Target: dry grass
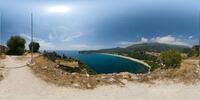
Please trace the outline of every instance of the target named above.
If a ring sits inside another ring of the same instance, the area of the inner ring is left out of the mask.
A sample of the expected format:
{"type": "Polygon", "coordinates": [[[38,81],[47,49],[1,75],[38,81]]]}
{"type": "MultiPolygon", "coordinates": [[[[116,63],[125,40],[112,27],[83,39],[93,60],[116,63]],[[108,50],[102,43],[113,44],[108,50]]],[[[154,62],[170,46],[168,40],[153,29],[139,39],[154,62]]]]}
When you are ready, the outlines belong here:
{"type": "MultiPolygon", "coordinates": [[[[180,68],[174,69],[166,69],[168,70],[160,69],[155,71],[149,74],[139,74],[123,73],[103,74],[91,75],[89,76],[84,74],[76,73],[70,73],[63,70],[59,68],[57,64],[54,62],[50,61],[44,57],[40,56],[35,58],[36,65],[32,66],[31,67],[36,75],[46,81],[52,83],[59,85],[59,86],[72,87],[83,89],[93,89],[99,86],[104,85],[116,85],[123,86],[128,82],[136,82],[152,84],[159,80],[166,80],[171,81],[177,83],[177,82],[190,83],[195,83],[199,81],[200,79],[200,75],[199,70],[197,66],[197,60],[187,59],[183,61],[180,68]]],[[[63,64],[72,64],[72,66],[76,65],[76,63],[66,63],[66,62],[63,64]]]]}
{"type": "Polygon", "coordinates": [[[132,81],[137,79],[135,75],[129,73],[121,74],[107,74],[91,75],[89,76],[85,74],[75,73],[71,73],[64,71],[63,70],[59,68],[57,64],[49,60],[42,56],[38,56],[40,57],[36,57],[35,60],[36,65],[32,66],[30,66],[35,74],[47,82],[53,83],[59,85],[59,86],[72,87],[83,89],[93,89],[97,87],[98,86],[105,85],[109,85],[114,84],[122,86],[127,83],[125,82],[128,81],[132,81]]]}
{"type": "Polygon", "coordinates": [[[185,59],[181,64],[180,68],[172,69],[165,69],[167,70],[161,69],[157,70],[153,72],[152,73],[147,75],[143,75],[141,79],[145,80],[145,81],[162,80],[167,80],[172,81],[176,83],[180,83],[181,82],[187,84],[194,84],[198,82],[199,82],[200,78],[200,70],[198,66],[198,60],[190,59],[185,59]]]}
{"type": "Polygon", "coordinates": [[[61,65],[66,66],[73,68],[75,68],[79,67],[79,63],[76,61],[70,61],[60,60],[55,61],[57,62],[61,65]]]}
{"type": "MultiPolygon", "coordinates": [[[[0,81],[3,80],[4,77],[3,76],[2,70],[3,71],[1,68],[4,68],[4,65],[0,62],[0,81]]],[[[0,61],[3,59],[7,58],[6,57],[5,55],[1,55],[0,57],[0,61]]]]}

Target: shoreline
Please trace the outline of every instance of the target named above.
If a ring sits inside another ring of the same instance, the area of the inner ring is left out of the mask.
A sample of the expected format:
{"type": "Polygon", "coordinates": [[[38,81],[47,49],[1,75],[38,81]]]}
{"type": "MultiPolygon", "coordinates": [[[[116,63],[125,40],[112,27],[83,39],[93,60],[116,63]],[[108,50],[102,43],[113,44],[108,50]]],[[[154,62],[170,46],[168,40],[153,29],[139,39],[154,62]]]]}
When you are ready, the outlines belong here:
{"type": "Polygon", "coordinates": [[[113,56],[122,58],[136,62],[141,64],[149,68],[149,72],[151,68],[151,66],[150,65],[141,60],[129,57],[115,54],[105,53],[100,53],[103,54],[113,56]]]}

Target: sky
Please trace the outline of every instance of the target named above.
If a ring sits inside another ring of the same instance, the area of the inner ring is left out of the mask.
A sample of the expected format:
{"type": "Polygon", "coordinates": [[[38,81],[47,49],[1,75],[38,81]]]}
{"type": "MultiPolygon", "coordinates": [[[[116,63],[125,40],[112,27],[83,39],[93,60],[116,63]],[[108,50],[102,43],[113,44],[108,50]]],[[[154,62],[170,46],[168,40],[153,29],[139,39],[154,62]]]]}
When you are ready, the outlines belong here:
{"type": "Polygon", "coordinates": [[[198,44],[200,15],[200,0],[0,0],[0,11],[2,15],[2,32],[3,44],[5,45],[10,36],[20,35],[26,39],[27,43],[26,46],[30,41],[30,16],[32,11],[34,18],[34,40],[40,43],[42,50],[93,50],[106,48],[119,47],[125,47],[133,44],[150,42],[154,42],[172,44],[191,46],[197,44],[198,44]]]}

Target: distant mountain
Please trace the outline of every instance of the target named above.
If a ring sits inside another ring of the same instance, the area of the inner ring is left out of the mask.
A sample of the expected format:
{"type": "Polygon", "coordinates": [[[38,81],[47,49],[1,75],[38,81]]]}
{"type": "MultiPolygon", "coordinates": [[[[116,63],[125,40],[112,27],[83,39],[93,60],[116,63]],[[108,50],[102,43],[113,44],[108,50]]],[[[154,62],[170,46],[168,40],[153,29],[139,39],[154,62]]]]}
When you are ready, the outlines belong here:
{"type": "Polygon", "coordinates": [[[120,48],[120,47],[108,49],[94,50],[84,51],[80,51],[80,53],[110,53],[119,52],[123,53],[124,52],[139,51],[144,51],[155,52],[160,53],[158,52],[165,51],[170,49],[174,49],[178,51],[183,53],[187,53],[190,52],[191,48],[186,46],[180,45],[163,44],[161,44],[163,43],[144,43],[140,44],[136,44],[129,46],[125,48],[120,48]]]}

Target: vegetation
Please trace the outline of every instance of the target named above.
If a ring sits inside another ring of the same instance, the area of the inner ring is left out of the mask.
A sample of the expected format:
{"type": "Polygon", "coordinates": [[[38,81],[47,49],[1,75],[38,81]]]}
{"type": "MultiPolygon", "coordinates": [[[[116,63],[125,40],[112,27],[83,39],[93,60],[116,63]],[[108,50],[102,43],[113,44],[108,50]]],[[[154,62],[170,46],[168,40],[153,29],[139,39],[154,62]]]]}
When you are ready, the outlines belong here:
{"type": "Polygon", "coordinates": [[[160,61],[159,57],[151,55],[145,53],[145,51],[133,51],[135,52],[130,52],[129,51],[128,56],[134,58],[141,60],[142,60],[151,66],[151,71],[155,71],[154,70],[161,67],[160,63],[162,62],[160,61]]]}
{"type": "Polygon", "coordinates": [[[137,44],[127,47],[127,49],[136,50],[140,51],[139,50],[151,52],[155,52],[159,53],[165,51],[167,51],[173,49],[183,53],[187,53],[190,52],[190,48],[186,46],[180,45],[165,44],[161,43],[145,43],[141,44],[137,44]]]}
{"type": "Polygon", "coordinates": [[[76,59],[74,59],[70,57],[64,56],[66,55],[61,56],[59,55],[55,52],[47,52],[45,51],[43,55],[48,59],[54,62],[62,60],[62,61],[71,62],[78,62],[78,67],[72,68],[72,67],[61,64],[59,64],[60,67],[59,68],[67,72],[74,73],[74,72],[82,74],[87,74],[85,73],[92,75],[96,74],[96,72],[91,69],[86,65],[80,61],[76,59]]]}
{"type": "MultiPolygon", "coordinates": [[[[108,49],[97,50],[85,51],[80,51],[80,53],[113,53],[121,55],[127,56],[141,60],[142,60],[151,66],[151,71],[153,71],[158,68],[162,68],[163,64],[160,57],[160,53],[163,52],[165,55],[165,52],[171,52],[172,49],[176,51],[176,52],[172,54],[178,57],[174,58],[172,58],[172,61],[170,60],[172,64],[171,67],[177,67],[180,62],[179,55],[181,55],[177,52],[183,53],[187,53],[191,52],[191,48],[187,47],[188,46],[178,45],[165,44],[159,43],[144,43],[140,44],[136,44],[129,46],[125,48],[120,48],[120,47],[108,49]],[[147,53],[149,52],[150,54],[147,53]]],[[[192,51],[192,54],[197,54],[198,50],[194,47],[195,50],[192,51]]],[[[164,59],[163,59],[166,64],[169,65],[166,61],[165,57],[164,59]]],[[[161,56],[164,57],[166,56],[161,56]]]]}
{"type": "Polygon", "coordinates": [[[189,52],[189,57],[198,57],[199,55],[199,50],[200,46],[198,45],[196,45],[192,47],[191,52],[189,52]]]}
{"type": "Polygon", "coordinates": [[[191,49],[189,47],[180,45],[163,44],[161,44],[163,43],[144,43],[140,44],[136,44],[129,46],[125,48],[120,48],[120,47],[108,49],[96,50],[84,51],[80,51],[80,53],[109,53],[118,52],[122,52],[126,53],[136,51],[143,51],[154,52],[159,53],[163,51],[167,51],[171,49],[174,49],[178,51],[183,53],[187,53],[190,52],[191,49]]]}
{"type": "Polygon", "coordinates": [[[25,49],[25,43],[26,43],[25,39],[19,36],[12,36],[7,42],[8,51],[7,52],[8,55],[22,55],[24,53],[25,49]]]}
{"type": "Polygon", "coordinates": [[[162,61],[165,66],[165,68],[175,68],[180,66],[182,58],[181,59],[181,55],[178,51],[174,50],[168,50],[170,51],[166,51],[162,52],[160,56],[162,61]]]}
{"type": "Polygon", "coordinates": [[[29,45],[29,50],[34,52],[38,52],[40,47],[40,44],[37,42],[31,42],[29,45]]]}

